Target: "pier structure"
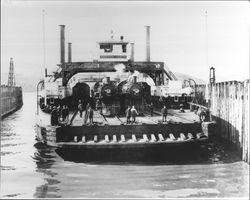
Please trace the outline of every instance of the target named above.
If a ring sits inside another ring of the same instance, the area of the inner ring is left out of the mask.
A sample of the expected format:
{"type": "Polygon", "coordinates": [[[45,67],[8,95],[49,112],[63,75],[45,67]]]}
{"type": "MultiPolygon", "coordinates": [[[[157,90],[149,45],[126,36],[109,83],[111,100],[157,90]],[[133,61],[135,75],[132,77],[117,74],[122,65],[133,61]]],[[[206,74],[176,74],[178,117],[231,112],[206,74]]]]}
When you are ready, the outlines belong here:
{"type": "Polygon", "coordinates": [[[23,103],[22,92],[22,88],[20,87],[14,86],[16,85],[15,81],[14,68],[13,62],[13,58],[10,58],[10,65],[9,70],[8,81],[7,85],[1,85],[0,92],[1,90],[0,101],[0,110],[1,118],[3,118],[14,112],[20,108],[22,107],[23,103]]]}
{"type": "Polygon", "coordinates": [[[195,104],[190,103],[190,109],[193,110],[199,107],[209,111],[210,115],[210,119],[216,122],[213,132],[213,136],[216,138],[221,138],[225,141],[229,143],[232,147],[237,149],[241,154],[243,160],[250,164],[250,145],[249,122],[249,92],[250,80],[240,81],[231,81],[215,83],[214,75],[210,84],[204,85],[196,85],[197,97],[196,95],[197,103],[195,104]]]}

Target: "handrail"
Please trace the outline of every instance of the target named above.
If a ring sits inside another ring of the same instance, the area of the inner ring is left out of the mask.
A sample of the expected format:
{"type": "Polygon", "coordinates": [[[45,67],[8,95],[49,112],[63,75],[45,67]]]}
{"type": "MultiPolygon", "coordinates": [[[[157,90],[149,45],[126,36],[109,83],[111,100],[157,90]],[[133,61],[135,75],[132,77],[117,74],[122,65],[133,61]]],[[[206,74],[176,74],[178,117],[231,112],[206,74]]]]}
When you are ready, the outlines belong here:
{"type": "Polygon", "coordinates": [[[209,110],[209,108],[205,106],[198,104],[190,102],[188,102],[188,104],[196,106],[209,110]]]}

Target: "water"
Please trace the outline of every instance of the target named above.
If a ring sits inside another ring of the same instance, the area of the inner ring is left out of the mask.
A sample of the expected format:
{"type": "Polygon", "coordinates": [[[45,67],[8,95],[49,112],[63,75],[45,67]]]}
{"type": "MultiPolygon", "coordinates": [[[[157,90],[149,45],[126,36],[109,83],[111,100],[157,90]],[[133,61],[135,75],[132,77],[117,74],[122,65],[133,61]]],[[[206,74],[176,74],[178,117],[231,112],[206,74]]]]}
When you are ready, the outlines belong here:
{"type": "Polygon", "coordinates": [[[104,197],[108,198],[137,197],[147,198],[204,197],[249,197],[249,192],[248,185],[249,167],[246,163],[242,162],[236,153],[218,143],[210,143],[203,148],[208,149],[208,156],[204,158],[180,164],[173,162],[133,162],[117,163],[112,161],[95,163],[78,163],[65,161],[51,148],[44,147],[43,145],[36,144],[34,127],[35,123],[36,97],[35,93],[24,93],[24,105],[21,110],[4,119],[1,124],[1,198],[78,198],[93,197],[97,198],[104,197]]]}

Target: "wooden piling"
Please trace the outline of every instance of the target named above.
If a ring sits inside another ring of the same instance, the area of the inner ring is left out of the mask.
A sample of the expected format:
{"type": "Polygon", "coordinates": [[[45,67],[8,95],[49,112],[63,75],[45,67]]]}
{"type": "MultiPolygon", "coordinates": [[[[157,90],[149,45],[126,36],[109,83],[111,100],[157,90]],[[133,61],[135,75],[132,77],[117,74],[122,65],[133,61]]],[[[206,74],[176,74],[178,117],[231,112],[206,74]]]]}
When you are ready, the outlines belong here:
{"type": "MultiPolygon", "coordinates": [[[[212,118],[216,120],[216,135],[224,139],[230,143],[234,147],[238,149],[242,154],[242,159],[250,164],[249,148],[249,84],[249,79],[243,82],[235,81],[225,82],[213,84],[208,85],[208,90],[206,90],[201,86],[196,86],[199,88],[198,92],[202,93],[202,95],[198,94],[199,99],[199,103],[204,102],[206,95],[209,99],[209,108],[212,118]],[[208,92],[208,94],[205,93],[208,92]]],[[[204,104],[200,104],[205,106],[204,104]]]]}

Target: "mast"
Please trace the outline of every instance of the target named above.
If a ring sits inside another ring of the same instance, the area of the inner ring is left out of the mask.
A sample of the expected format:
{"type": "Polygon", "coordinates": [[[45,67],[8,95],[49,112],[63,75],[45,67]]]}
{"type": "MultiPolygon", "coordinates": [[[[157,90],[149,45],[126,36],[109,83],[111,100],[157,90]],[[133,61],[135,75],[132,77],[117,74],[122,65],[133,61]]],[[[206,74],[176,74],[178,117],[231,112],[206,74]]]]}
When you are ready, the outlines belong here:
{"type": "Polygon", "coordinates": [[[46,54],[45,41],[46,43],[45,38],[45,11],[43,8],[42,13],[42,21],[43,37],[43,66],[45,70],[45,74],[44,87],[45,93],[44,102],[45,106],[47,105],[47,101],[46,88],[46,79],[47,75],[46,60],[46,54]]]}
{"type": "Polygon", "coordinates": [[[46,44],[45,37],[45,10],[42,10],[42,19],[43,33],[43,64],[45,71],[45,77],[47,77],[46,61],[46,51],[45,42],[46,44]]]}
{"type": "Polygon", "coordinates": [[[205,33],[206,47],[206,69],[208,69],[208,36],[207,21],[207,11],[205,11],[205,33]]]}

